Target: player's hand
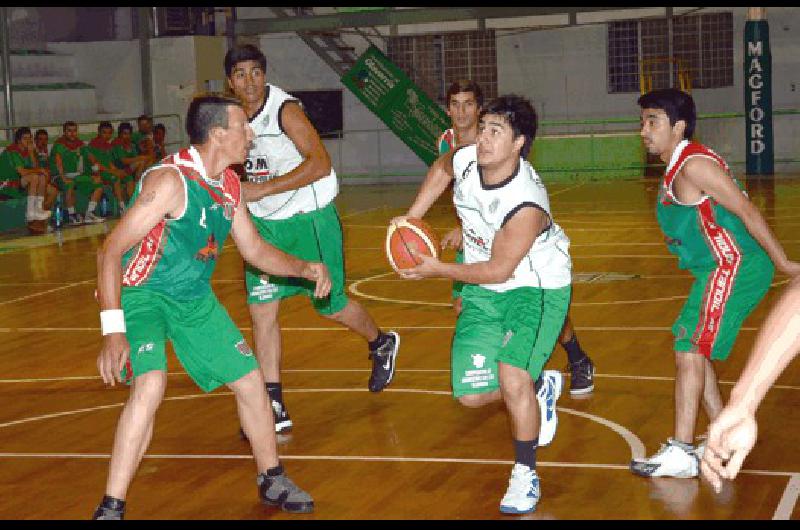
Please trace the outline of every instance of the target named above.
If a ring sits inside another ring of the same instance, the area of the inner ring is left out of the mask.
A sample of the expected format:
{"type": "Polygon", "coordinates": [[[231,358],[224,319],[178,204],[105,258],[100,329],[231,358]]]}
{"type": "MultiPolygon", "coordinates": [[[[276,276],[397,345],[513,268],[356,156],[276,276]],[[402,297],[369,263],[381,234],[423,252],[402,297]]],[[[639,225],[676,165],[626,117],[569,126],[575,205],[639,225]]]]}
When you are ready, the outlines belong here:
{"type": "Polygon", "coordinates": [[[124,333],[112,333],[104,336],[102,348],[97,360],[97,366],[104,383],[114,386],[115,381],[123,382],[121,373],[130,355],[130,345],[124,333]]]}
{"type": "Polygon", "coordinates": [[[461,227],[457,227],[447,233],[442,239],[442,248],[452,248],[458,250],[462,250],[463,246],[463,233],[461,227]]]}
{"type": "Polygon", "coordinates": [[[323,298],[329,295],[332,285],[332,283],[328,269],[323,263],[315,262],[307,262],[304,268],[302,276],[306,279],[315,282],[315,289],[314,296],[317,298],[323,298]]]}
{"type": "Polygon", "coordinates": [[[740,470],[744,460],[752,449],[757,438],[757,424],[753,415],[743,407],[733,407],[727,406],[709,427],[707,445],[701,465],[701,471],[703,475],[718,493],[721,489],[723,479],[733,480],[740,470]]]}
{"type": "Polygon", "coordinates": [[[800,276],[800,263],[793,261],[787,260],[785,263],[781,264],[777,267],[779,271],[791,277],[795,277],[800,276]]]}
{"type": "Polygon", "coordinates": [[[406,221],[410,217],[406,215],[400,215],[402,216],[397,216],[393,218],[389,221],[389,228],[390,228],[406,221]]]}
{"type": "Polygon", "coordinates": [[[410,252],[415,259],[420,262],[417,266],[410,268],[402,269],[398,269],[397,273],[404,278],[417,280],[425,278],[436,277],[440,276],[439,268],[441,264],[440,260],[434,257],[419,253],[417,250],[412,248],[410,252]]]}

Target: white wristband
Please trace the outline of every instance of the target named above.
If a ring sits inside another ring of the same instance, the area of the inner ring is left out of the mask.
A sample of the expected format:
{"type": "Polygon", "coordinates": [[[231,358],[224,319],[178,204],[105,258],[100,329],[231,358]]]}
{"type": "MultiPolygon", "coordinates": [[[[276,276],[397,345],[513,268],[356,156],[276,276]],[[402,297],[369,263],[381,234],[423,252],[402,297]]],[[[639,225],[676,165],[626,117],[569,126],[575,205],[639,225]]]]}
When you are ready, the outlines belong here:
{"type": "Polygon", "coordinates": [[[113,333],[125,333],[126,331],[124,316],[124,313],[122,309],[114,309],[110,310],[105,310],[100,312],[101,328],[102,335],[107,335],[113,333]]]}

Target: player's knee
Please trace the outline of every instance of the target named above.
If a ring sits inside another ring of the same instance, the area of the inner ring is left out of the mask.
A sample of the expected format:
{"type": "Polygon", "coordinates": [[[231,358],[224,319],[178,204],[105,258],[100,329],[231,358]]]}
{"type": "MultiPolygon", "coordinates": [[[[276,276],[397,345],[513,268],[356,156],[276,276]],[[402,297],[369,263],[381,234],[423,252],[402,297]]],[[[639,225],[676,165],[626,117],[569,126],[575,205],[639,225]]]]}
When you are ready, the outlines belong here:
{"type": "Polygon", "coordinates": [[[157,370],[153,370],[135,378],[132,384],[132,388],[129,400],[134,405],[151,409],[157,408],[163,397],[165,392],[167,379],[165,371],[157,370]]]}
{"type": "Polygon", "coordinates": [[[477,408],[483,406],[486,402],[482,394],[476,394],[474,395],[468,395],[462,396],[458,398],[459,403],[464,406],[470,408],[477,408]]]}

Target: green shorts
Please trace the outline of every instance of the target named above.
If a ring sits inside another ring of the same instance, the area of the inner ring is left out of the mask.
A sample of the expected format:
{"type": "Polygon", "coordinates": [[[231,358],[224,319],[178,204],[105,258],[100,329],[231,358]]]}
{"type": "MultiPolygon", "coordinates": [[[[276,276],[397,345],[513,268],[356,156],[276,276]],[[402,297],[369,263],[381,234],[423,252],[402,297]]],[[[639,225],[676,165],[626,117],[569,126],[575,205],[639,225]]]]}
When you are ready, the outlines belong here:
{"type": "Polygon", "coordinates": [[[103,184],[112,185],[117,182],[125,183],[128,182],[133,181],[133,176],[127,174],[121,179],[113,173],[107,172],[100,172],[99,174],[101,177],[103,184]]]}
{"type": "Polygon", "coordinates": [[[234,382],[259,367],[252,351],[225,309],[211,291],[203,298],[187,301],[177,301],[164,294],[142,288],[122,288],[122,306],[125,313],[126,335],[131,347],[129,363],[122,372],[123,380],[128,380],[153,370],[167,371],[165,347],[167,339],[172,341],[176,355],[188,374],[203,391],[209,392],[224,384],[234,382]]]}
{"type": "Polygon", "coordinates": [[[695,279],[687,299],[672,329],[675,340],[675,352],[699,353],[713,360],[726,360],[729,355],[744,320],[760,302],[768,291],[774,275],[774,267],[769,257],[764,253],[759,253],[743,256],[738,267],[726,266],[708,270],[692,270],[695,279]]]}
{"type": "MultiPolygon", "coordinates": [[[[456,299],[461,298],[463,289],[464,283],[459,281],[452,281],[452,299],[456,299]]],[[[455,257],[455,263],[462,264],[464,263],[464,254],[463,250],[457,250],[455,257]]]]}
{"type": "Polygon", "coordinates": [[[88,195],[97,189],[102,187],[102,184],[94,181],[93,177],[86,175],[79,175],[73,178],[64,178],[59,175],[52,177],[52,184],[61,192],[71,189],[76,189],[80,192],[88,195]]]}
{"type": "Polygon", "coordinates": [[[542,289],[531,287],[524,287],[501,293],[494,292],[477,285],[466,284],[463,289],[462,311],[458,318],[452,346],[451,369],[453,396],[457,398],[461,396],[491,392],[499,388],[498,361],[527,371],[535,382],[551,354],[564,323],[570,303],[571,286],[555,289],[542,289]]]}
{"type": "Polygon", "coordinates": [[[317,298],[313,296],[315,286],[313,282],[300,278],[275,276],[264,273],[248,264],[245,269],[245,278],[249,304],[269,303],[299,294],[307,296],[318,313],[324,315],[334,314],[340,311],[346,306],[348,299],[344,292],[345,282],[341,224],[334,204],[331,203],[322,209],[280,220],[267,220],[250,216],[262,237],[268,242],[286,253],[307,261],[322,261],[327,267],[331,277],[332,285],[329,297],[317,298]]]}

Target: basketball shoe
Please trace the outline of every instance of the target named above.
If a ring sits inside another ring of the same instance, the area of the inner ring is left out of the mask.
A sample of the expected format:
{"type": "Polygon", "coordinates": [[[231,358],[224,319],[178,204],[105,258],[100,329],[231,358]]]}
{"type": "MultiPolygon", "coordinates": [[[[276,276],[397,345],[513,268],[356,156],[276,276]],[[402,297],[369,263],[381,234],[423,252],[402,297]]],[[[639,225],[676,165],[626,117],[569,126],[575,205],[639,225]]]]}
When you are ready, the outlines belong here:
{"type": "Polygon", "coordinates": [[[125,503],[117,499],[105,496],[101,504],[97,508],[92,517],[93,520],[124,520],[124,511],[125,503]]]}
{"type": "Polygon", "coordinates": [[[569,363],[571,373],[570,382],[570,389],[569,391],[571,395],[580,395],[592,392],[594,387],[593,381],[594,371],[594,366],[590,358],[587,355],[585,358],[575,363],[569,363]]]}
{"type": "Polygon", "coordinates": [[[536,395],[540,411],[540,423],[539,440],[538,444],[540,447],[548,445],[552,442],[556,432],[558,421],[556,407],[556,403],[560,395],[563,384],[563,376],[559,371],[553,370],[546,370],[542,372],[542,385],[536,395]]]}
{"type": "Polygon", "coordinates": [[[635,474],[646,477],[661,477],[692,478],[699,477],[699,459],[695,448],[688,444],[684,444],[670,437],[666,444],[662,444],[658,452],[650,458],[632,459],[630,466],[631,471],[635,474]]]}
{"type": "Polygon", "coordinates": [[[536,471],[521,463],[515,463],[512,470],[508,488],[500,504],[500,510],[502,513],[515,514],[523,514],[533,512],[535,509],[540,497],[540,482],[536,471]]]}
{"type": "Polygon", "coordinates": [[[374,392],[379,392],[389,385],[393,377],[395,366],[396,357],[399,349],[400,339],[399,334],[394,331],[389,331],[385,334],[389,337],[381,346],[370,352],[368,358],[372,360],[372,369],[368,384],[369,391],[374,392]]]}
{"type": "Polygon", "coordinates": [[[298,487],[285,473],[282,465],[279,466],[276,474],[260,473],[257,477],[257,482],[260,498],[262,503],[273,506],[279,506],[282,510],[292,513],[309,513],[313,512],[314,506],[313,500],[309,494],[298,487]]]}

